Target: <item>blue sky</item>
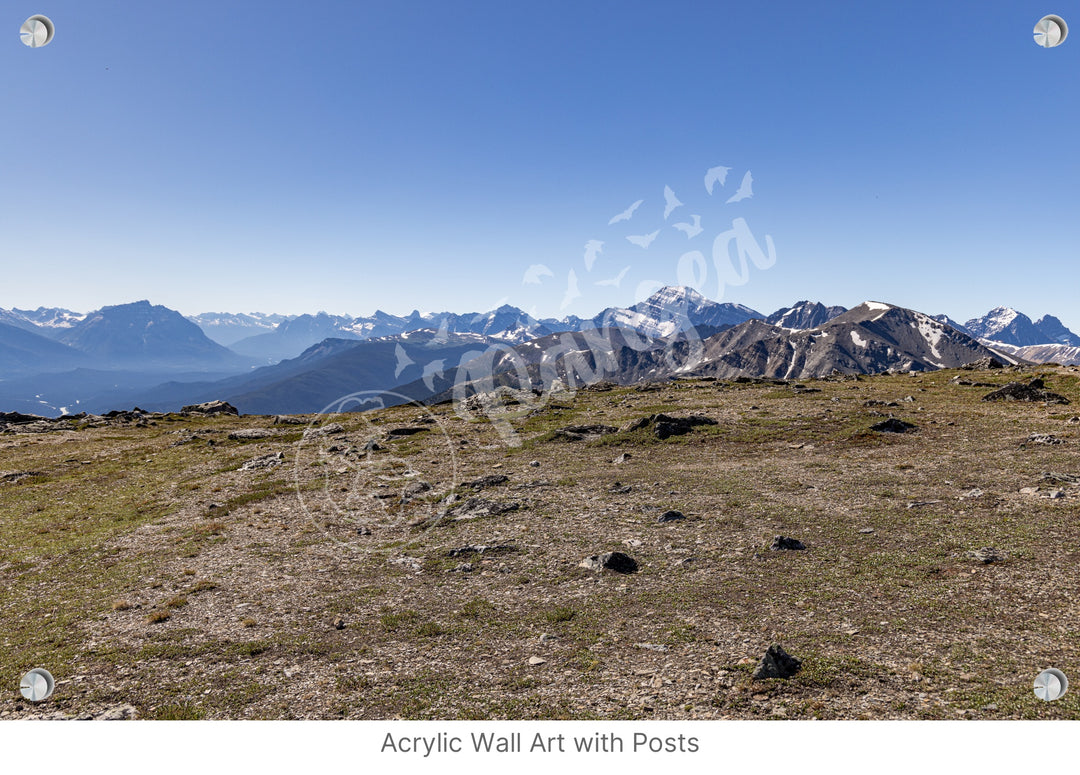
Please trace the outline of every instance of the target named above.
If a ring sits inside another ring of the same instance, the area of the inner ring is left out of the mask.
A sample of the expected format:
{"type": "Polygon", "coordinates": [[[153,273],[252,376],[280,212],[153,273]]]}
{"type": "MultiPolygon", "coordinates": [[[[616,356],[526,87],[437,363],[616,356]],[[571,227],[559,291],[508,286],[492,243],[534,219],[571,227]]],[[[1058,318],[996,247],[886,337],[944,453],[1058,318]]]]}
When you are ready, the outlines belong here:
{"type": "Polygon", "coordinates": [[[0,19],[0,214],[1,307],[63,306],[81,311],[144,298],[190,313],[212,310],[370,314],[374,310],[484,310],[504,301],[542,315],[590,314],[612,304],[630,304],[649,282],[676,283],[681,255],[697,249],[701,292],[766,312],[804,297],[849,306],[871,297],[965,320],[1001,303],[1037,316],[1050,312],[1080,330],[1077,299],[1080,186],[1080,32],[1057,49],[1038,49],[1030,30],[1048,12],[1080,24],[1080,3],[980,2],[869,4],[630,2],[194,2],[2,1],[0,19]],[[776,265],[750,268],[744,284],[719,288],[712,243],[738,218],[775,244],[776,265]],[[33,13],[47,14],[57,26],[54,42],[34,51],[19,43],[18,26],[33,13]],[[703,174],[717,164],[732,168],[725,185],[707,194],[703,174]],[[672,226],[701,214],[703,231],[692,240],[672,226]],[[754,197],[726,204],[748,170],[754,197]],[[582,257],[591,238],[606,244],[589,271],[582,257]],[[665,185],[685,204],[663,219],[665,185]],[[550,268],[538,284],[521,282],[533,264],[550,268]],[[607,222],[638,199],[645,200],[629,221],[607,222]],[[581,294],[563,307],[571,269],[581,294]],[[625,239],[661,231],[646,250],[625,239]],[[619,285],[596,286],[628,268],[619,285]]]}

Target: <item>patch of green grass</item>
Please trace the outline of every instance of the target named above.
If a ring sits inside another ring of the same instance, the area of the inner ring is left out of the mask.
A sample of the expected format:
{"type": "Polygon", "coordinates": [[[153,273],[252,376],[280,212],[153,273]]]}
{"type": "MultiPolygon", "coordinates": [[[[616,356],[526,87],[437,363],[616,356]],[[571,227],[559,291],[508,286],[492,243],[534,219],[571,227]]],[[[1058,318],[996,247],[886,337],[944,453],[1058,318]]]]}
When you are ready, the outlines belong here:
{"type": "Polygon", "coordinates": [[[167,720],[171,721],[184,720],[200,720],[205,718],[205,711],[201,708],[193,703],[187,702],[178,702],[158,707],[150,713],[150,718],[157,720],[167,720]]]}
{"type": "Polygon", "coordinates": [[[558,623],[569,622],[573,620],[577,614],[576,610],[568,606],[560,606],[544,612],[543,616],[545,620],[550,623],[558,623]]]}

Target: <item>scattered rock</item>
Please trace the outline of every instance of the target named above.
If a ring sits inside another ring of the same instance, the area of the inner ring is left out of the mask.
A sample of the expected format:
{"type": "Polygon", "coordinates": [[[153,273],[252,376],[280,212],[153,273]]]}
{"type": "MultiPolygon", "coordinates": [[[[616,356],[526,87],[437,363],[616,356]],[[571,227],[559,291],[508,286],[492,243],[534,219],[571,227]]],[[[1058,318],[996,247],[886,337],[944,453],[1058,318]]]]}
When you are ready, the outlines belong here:
{"type": "Polygon", "coordinates": [[[888,402],[876,399],[872,399],[865,401],[863,405],[867,407],[899,407],[898,403],[894,401],[888,401],[888,402]]]}
{"type": "Polygon", "coordinates": [[[1061,499],[1066,497],[1066,492],[1062,489],[1058,489],[1049,493],[1047,496],[1050,499],[1061,499]]]}
{"type": "Polygon", "coordinates": [[[635,646],[642,649],[649,650],[661,653],[667,653],[669,650],[667,646],[661,644],[645,643],[636,643],[635,646]]]}
{"type": "Polygon", "coordinates": [[[800,541],[793,538],[781,536],[776,536],[770,546],[770,550],[778,551],[785,550],[805,550],[806,546],[800,541]]]}
{"type": "Polygon", "coordinates": [[[659,517],[657,521],[660,523],[664,523],[683,520],[687,518],[685,516],[681,511],[675,510],[668,510],[659,517]]]}
{"type": "Polygon", "coordinates": [[[465,484],[473,489],[478,490],[488,487],[500,485],[508,481],[510,477],[500,474],[494,474],[481,477],[465,484]]]}
{"type": "Polygon", "coordinates": [[[612,484],[608,491],[614,494],[626,494],[632,492],[632,486],[628,485],[623,485],[617,481],[612,484]]]}
{"type": "Polygon", "coordinates": [[[1063,440],[1051,434],[1032,434],[1027,439],[1025,443],[1029,443],[1047,445],[1058,445],[1066,443],[1063,440]]]}
{"type": "Polygon", "coordinates": [[[1080,484],[1080,476],[1051,472],[1044,472],[1042,478],[1047,481],[1054,481],[1072,484],[1080,484]]]}
{"type": "Polygon", "coordinates": [[[400,556],[398,557],[390,558],[386,561],[390,564],[401,566],[410,570],[418,572],[422,570],[422,564],[420,560],[416,558],[407,556],[400,556]]]}
{"type": "Polygon", "coordinates": [[[1061,395],[1045,390],[1043,380],[1034,378],[1031,382],[1027,383],[1012,382],[997,390],[983,396],[982,400],[990,402],[999,401],[1046,402],[1053,404],[1068,404],[1069,400],[1061,395]]]}
{"type": "Polygon", "coordinates": [[[129,704],[126,704],[110,708],[94,716],[95,720],[109,721],[120,720],[132,720],[137,719],[139,715],[137,708],[129,704]]]}
{"type": "Polygon", "coordinates": [[[446,513],[457,520],[465,520],[498,515],[518,510],[520,506],[518,502],[500,503],[480,498],[472,497],[450,508],[446,513]]]}
{"type": "Polygon", "coordinates": [[[1004,368],[1004,364],[997,359],[989,356],[977,360],[959,367],[966,370],[995,370],[1004,368]]]}
{"type": "Polygon", "coordinates": [[[30,471],[2,471],[0,474],[0,483],[14,483],[23,479],[42,475],[38,472],[30,471]]]}
{"type": "Polygon", "coordinates": [[[624,464],[630,460],[632,456],[628,453],[622,453],[611,462],[616,465],[624,464]]]}
{"type": "Polygon", "coordinates": [[[330,423],[323,426],[313,426],[305,429],[303,436],[307,438],[319,437],[344,433],[345,429],[340,423],[330,423]]]}
{"type": "Polygon", "coordinates": [[[618,573],[627,574],[636,572],[639,567],[637,562],[629,556],[621,552],[610,552],[585,558],[578,566],[596,571],[611,570],[618,573]]]}
{"type": "Polygon", "coordinates": [[[41,416],[24,414],[19,412],[0,412],[0,423],[14,425],[26,424],[36,422],[47,421],[48,418],[41,416]]]}
{"type": "Polygon", "coordinates": [[[388,430],[387,434],[391,441],[392,440],[417,434],[418,433],[429,431],[431,429],[424,427],[399,427],[388,430]]]}
{"type": "Polygon", "coordinates": [[[517,546],[506,544],[501,545],[469,545],[449,550],[445,555],[449,558],[461,557],[478,554],[494,554],[511,553],[517,551],[517,546]]]}
{"type": "Polygon", "coordinates": [[[1020,494],[1025,495],[1034,495],[1038,493],[1040,488],[1038,487],[1024,487],[1019,490],[1020,494]]]}
{"type": "Polygon", "coordinates": [[[599,424],[594,424],[590,425],[578,425],[570,426],[554,431],[554,437],[565,439],[571,441],[579,441],[594,438],[598,438],[604,435],[615,433],[619,430],[615,427],[599,424]]]}
{"type": "Polygon", "coordinates": [[[939,504],[943,502],[940,500],[928,500],[924,501],[914,501],[907,504],[906,508],[910,509],[939,504]]]}
{"type": "Polygon", "coordinates": [[[540,637],[540,643],[546,643],[551,642],[559,640],[559,636],[549,633],[543,633],[540,637]]]}
{"type": "Polygon", "coordinates": [[[209,415],[226,414],[239,416],[238,410],[230,404],[224,401],[216,400],[182,407],[181,414],[198,414],[209,415]]]}
{"type": "Polygon", "coordinates": [[[362,447],[362,451],[367,452],[380,451],[384,448],[376,442],[376,441],[372,439],[367,441],[362,447]]]}
{"type": "Polygon", "coordinates": [[[274,416],[274,424],[283,425],[305,425],[309,422],[302,417],[283,415],[274,416]]]}
{"type": "Polygon", "coordinates": [[[857,530],[861,534],[873,534],[875,531],[875,529],[871,527],[866,527],[868,528],[864,528],[857,530]]]}
{"type": "Polygon", "coordinates": [[[539,467],[540,465],[540,461],[536,460],[532,460],[534,461],[530,461],[529,466],[532,467],[539,467]]]}
{"type": "Polygon", "coordinates": [[[1075,425],[1080,424],[1080,416],[1074,416],[1066,421],[1066,424],[1075,425]]]}
{"type": "Polygon", "coordinates": [[[229,432],[227,438],[230,440],[258,440],[272,437],[276,435],[273,431],[266,429],[260,429],[254,428],[252,429],[243,429],[229,432]]]}
{"type": "Polygon", "coordinates": [[[976,381],[957,376],[950,380],[950,383],[962,386],[991,387],[998,387],[997,383],[976,381]]]}
{"type": "Polygon", "coordinates": [[[774,679],[772,678],[786,679],[791,677],[797,673],[801,667],[801,660],[791,656],[779,645],[772,645],[767,650],[752,675],[752,680],[774,679]]]}
{"type": "Polygon", "coordinates": [[[274,468],[280,465],[284,462],[284,455],[281,451],[276,453],[270,454],[258,457],[245,463],[241,466],[241,470],[254,470],[274,468]]]}
{"type": "Polygon", "coordinates": [[[993,547],[984,547],[970,552],[969,556],[984,564],[989,564],[998,562],[1002,562],[1008,557],[993,547]]]}
{"type": "Polygon", "coordinates": [[[985,494],[984,491],[978,488],[974,488],[959,496],[963,499],[976,499],[981,497],[985,494]]]}
{"type": "Polygon", "coordinates": [[[621,430],[625,432],[631,432],[651,426],[657,438],[662,440],[674,436],[688,433],[698,426],[707,425],[718,425],[717,420],[699,415],[694,415],[687,417],[674,417],[664,414],[654,414],[639,419],[630,423],[621,430]]]}
{"type": "Polygon", "coordinates": [[[337,630],[341,630],[345,629],[346,625],[345,620],[340,616],[333,619],[332,626],[337,630]]]}
{"type": "Polygon", "coordinates": [[[538,656],[533,655],[528,660],[528,664],[531,666],[537,666],[545,664],[548,661],[545,658],[538,656]]]}
{"type": "Polygon", "coordinates": [[[406,502],[432,489],[432,484],[422,480],[418,480],[409,483],[402,489],[402,501],[406,502]]]}
{"type": "Polygon", "coordinates": [[[871,430],[878,432],[895,433],[904,433],[916,429],[916,425],[894,418],[890,418],[871,426],[871,430]]]}

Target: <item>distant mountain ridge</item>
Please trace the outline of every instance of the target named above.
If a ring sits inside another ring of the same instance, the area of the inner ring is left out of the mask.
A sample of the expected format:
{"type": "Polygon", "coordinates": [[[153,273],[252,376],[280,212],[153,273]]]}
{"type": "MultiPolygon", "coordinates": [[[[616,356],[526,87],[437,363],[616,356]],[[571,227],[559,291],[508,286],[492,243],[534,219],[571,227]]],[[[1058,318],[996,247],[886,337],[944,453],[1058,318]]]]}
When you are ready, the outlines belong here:
{"type": "Polygon", "coordinates": [[[96,358],[101,363],[116,367],[129,367],[136,364],[144,368],[191,369],[210,369],[226,367],[244,368],[248,362],[226,348],[210,340],[199,327],[174,310],[142,300],[134,303],[104,307],[63,330],[57,338],[61,342],[96,358]]]}
{"type": "Polygon", "coordinates": [[[1065,327],[1057,317],[1047,315],[1034,322],[1027,316],[1010,307],[997,307],[981,317],[969,320],[963,326],[975,337],[1021,347],[1044,344],[1061,344],[1071,346],[1080,346],[1080,337],[1065,327]]]}
{"type": "Polygon", "coordinates": [[[209,312],[186,316],[194,323],[212,340],[227,347],[242,339],[271,331],[282,322],[292,319],[297,316],[292,316],[273,313],[234,313],[209,312]]]}
{"type": "MultiPolygon", "coordinates": [[[[216,398],[234,399],[244,412],[319,411],[338,389],[381,391],[409,387],[409,395],[426,396],[447,388],[472,357],[511,347],[538,374],[549,367],[560,373],[606,373],[605,378],[629,382],[683,376],[766,376],[799,380],[827,374],[947,368],[996,353],[999,358],[1074,363],[1080,360],[1080,338],[1049,314],[1035,321],[1005,307],[961,325],[944,315],[935,317],[880,302],[867,302],[849,311],[803,299],[766,317],[744,305],[714,302],[691,288],[668,286],[629,308],[611,307],[590,318],[537,319],[510,304],[485,313],[420,313],[398,316],[379,311],[366,318],[320,314],[291,317],[269,313],[208,313],[197,317],[203,325],[237,335],[253,328],[264,333],[238,340],[234,347],[259,356],[244,356],[213,341],[198,324],[165,307],[145,301],[105,307],[87,315],[57,308],[0,311],[0,403],[21,407],[46,406],[114,408],[130,401],[162,408],[216,398]],[[977,331],[1022,341],[1042,339],[1040,344],[1022,345],[972,335],[977,331]],[[612,340],[610,353],[593,347],[599,336],[612,340]],[[679,354],[681,365],[672,365],[671,353],[679,354]],[[605,364],[617,364],[616,373],[607,373],[605,364]],[[253,370],[257,362],[277,364],[253,370]]],[[[488,365],[507,358],[486,356],[488,365]]]]}

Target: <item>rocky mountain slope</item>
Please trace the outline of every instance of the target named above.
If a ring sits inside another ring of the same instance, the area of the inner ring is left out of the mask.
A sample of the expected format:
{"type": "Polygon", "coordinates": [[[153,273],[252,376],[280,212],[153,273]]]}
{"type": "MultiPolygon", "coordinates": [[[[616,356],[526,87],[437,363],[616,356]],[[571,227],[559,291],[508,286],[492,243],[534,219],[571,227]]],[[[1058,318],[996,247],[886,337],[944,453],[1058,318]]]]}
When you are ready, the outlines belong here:
{"type": "Polygon", "coordinates": [[[765,319],[770,325],[796,330],[803,330],[816,328],[847,311],[847,308],[839,306],[826,306],[820,303],[803,300],[790,307],[781,308],[765,319]]]}

